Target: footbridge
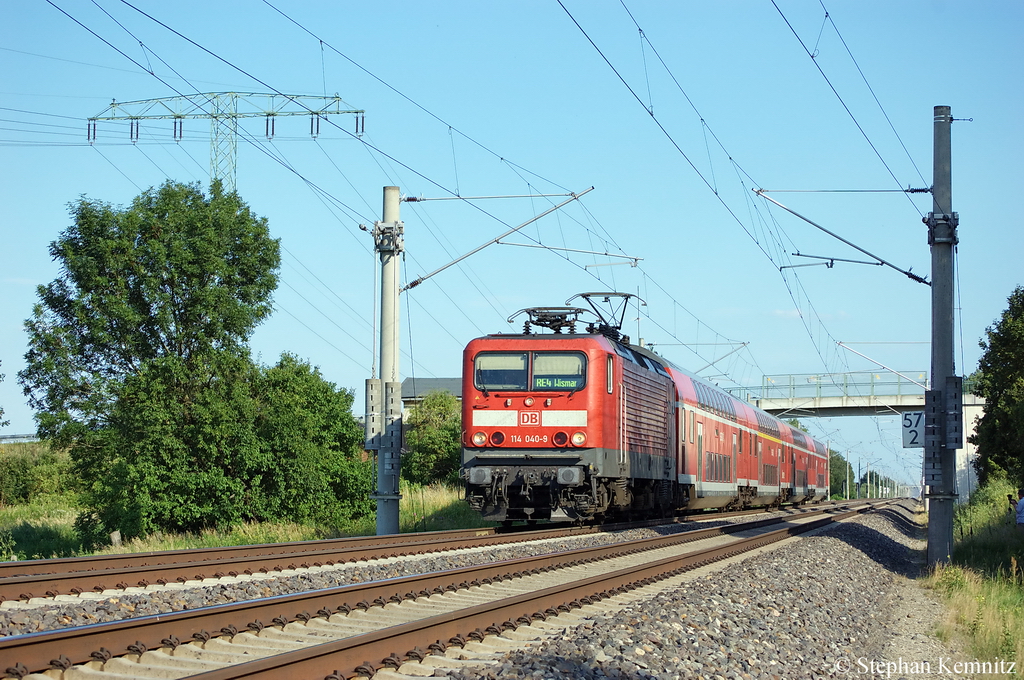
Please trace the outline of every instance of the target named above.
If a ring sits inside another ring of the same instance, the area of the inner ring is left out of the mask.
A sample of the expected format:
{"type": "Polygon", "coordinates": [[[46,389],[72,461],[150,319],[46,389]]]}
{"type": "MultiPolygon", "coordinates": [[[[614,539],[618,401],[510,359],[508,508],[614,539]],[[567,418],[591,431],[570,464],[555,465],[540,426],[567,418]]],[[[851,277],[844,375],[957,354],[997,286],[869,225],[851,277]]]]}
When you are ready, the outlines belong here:
{"type": "MultiPolygon", "coordinates": [[[[927,371],[879,372],[856,372],[817,374],[792,374],[764,376],[760,386],[725,388],[729,393],[777,417],[827,417],[865,415],[889,415],[924,409],[924,394],[929,385],[927,371]]],[[[965,380],[963,388],[963,400],[966,432],[973,432],[974,417],[980,415],[984,400],[971,393],[972,383],[965,380]]]]}
{"type": "Polygon", "coordinates": [[[764,376],[761,385],[754,387],[742,387],[727,389],[731,394],[779,417],[881,415],[924,410],[924,393],[927,388],[928,376],[927,371],[881,372],[861,372],[813,374],[796,374],[764,376]]]}

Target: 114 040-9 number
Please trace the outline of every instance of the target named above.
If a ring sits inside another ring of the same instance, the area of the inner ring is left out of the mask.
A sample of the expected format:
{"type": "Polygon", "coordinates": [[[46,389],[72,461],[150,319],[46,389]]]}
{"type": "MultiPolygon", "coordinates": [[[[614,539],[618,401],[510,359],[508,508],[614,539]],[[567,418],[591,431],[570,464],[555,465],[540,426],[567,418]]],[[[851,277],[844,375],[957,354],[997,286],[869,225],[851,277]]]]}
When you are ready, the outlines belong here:
{"type": "Polygon", "coordinates": [[[514,434],[509,436],[510,443],[548,443],[549,439],[548,435],[520,435],[514,434]]]}

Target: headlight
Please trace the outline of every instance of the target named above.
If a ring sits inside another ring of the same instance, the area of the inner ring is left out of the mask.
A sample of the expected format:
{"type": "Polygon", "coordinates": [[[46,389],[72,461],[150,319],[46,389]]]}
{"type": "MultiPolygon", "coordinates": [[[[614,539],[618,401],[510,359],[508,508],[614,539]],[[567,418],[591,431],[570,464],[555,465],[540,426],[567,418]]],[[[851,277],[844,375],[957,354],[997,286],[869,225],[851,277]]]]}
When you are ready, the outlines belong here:
{"type": "Polygon", "coordinates": [[[487,435],[482,432],[478,432],[473,434],[472,439],[472,443],[476,446],[482,446],[486,444],[487,440],[487,435]]]}
{"type": "Polygon", "coordinates": [[[574,446],[583,446],[586,442],[587,438],[585,432],[576,432],[571,436],[571,441],[574,446]]]}
{"type": "Polygon", "coordinates": [[[557,446],[565,446],[568,441],[568,435],[564,432],[557,432],[552,436],[553,443],[557,446]]]}
{"type": "Polygon", "coordinates": [[[496,431],[491,434],[490,439],[491,443],[496,446],[502,445],[505,439],[505,435],[500,431],[496,431]]]}

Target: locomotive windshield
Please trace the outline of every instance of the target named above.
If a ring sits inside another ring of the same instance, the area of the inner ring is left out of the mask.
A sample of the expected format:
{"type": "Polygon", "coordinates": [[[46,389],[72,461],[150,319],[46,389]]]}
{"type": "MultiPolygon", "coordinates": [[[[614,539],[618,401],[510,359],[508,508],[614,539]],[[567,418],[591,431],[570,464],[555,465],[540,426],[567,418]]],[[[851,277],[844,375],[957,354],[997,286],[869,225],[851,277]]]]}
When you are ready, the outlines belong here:
{"type": "Polygon", "coordinates": [[[528,386],[528,353],[480,353],[475,359],[475,384],[477,388],[488,390],[526,390],[528,386]]]}
{"type": "Polygon", "coordinates": [[[570,390],[575,391],[581,389],[585,383],[585,358],[582,354],[572,353],[535,352],[533,356],[533,369],[532,384],[534,390],[570,390]]]}
{"type": "Polygon", "coordinates": [[[487,352],[476,355],[474,363],[474,380],[476,388],[484,390],[532,391],[577,391],[585,387],[586,357],[580,352],[521,352],[507,353],[487,352]]]}

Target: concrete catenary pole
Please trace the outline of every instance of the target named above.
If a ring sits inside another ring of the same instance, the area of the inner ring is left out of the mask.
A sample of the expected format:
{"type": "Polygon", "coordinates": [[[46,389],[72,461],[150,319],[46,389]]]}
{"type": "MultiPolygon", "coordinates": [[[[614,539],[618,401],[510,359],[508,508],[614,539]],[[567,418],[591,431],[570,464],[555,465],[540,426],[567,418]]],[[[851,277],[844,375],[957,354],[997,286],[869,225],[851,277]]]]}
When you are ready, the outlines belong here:
{"type": "MultiPolygon", "coordinates": [[[[377,466],[377,489],[373,497],[377,502],[377,535],[399,533],[399,500],[400,455],[402,440],[401,383],[399,377],[399,272],[400,256],[404,249],[404,226],[399,217],[400,195],[399,187],[388,186],[383,189],[383,220],[374,224],[375,248],[379,254],[381,267],[380,383],[383,387],[383,404],[380,404],[379,391],[375,397],[377,403],[372,407],[368,384],[368,412],[372,410],[383,415],[380,426],[377,466]]],[[[368,418],[368,440],[371,434],[368,418]]]]}
{"type": "Polygon", "coordinates": [[[931,428],[926,416],[925,481],[928,485],[929,511],[928,544],[927,555],[929,565],[948,563],[953,551],[953,515],[955,495],[955,463],[961,435],[962,388],[954,369],[953,262],[954,249],[958,241],[957,232],[958,216],[952,209],[951,174],[951,110],[949,106],[934,106],[934,125],[932,210],[924,220],[927,225],[932,262],[931,303],[932,322],[931,343],[931,389],[926,397],[926,415],[931,417],[931,428]]]}

